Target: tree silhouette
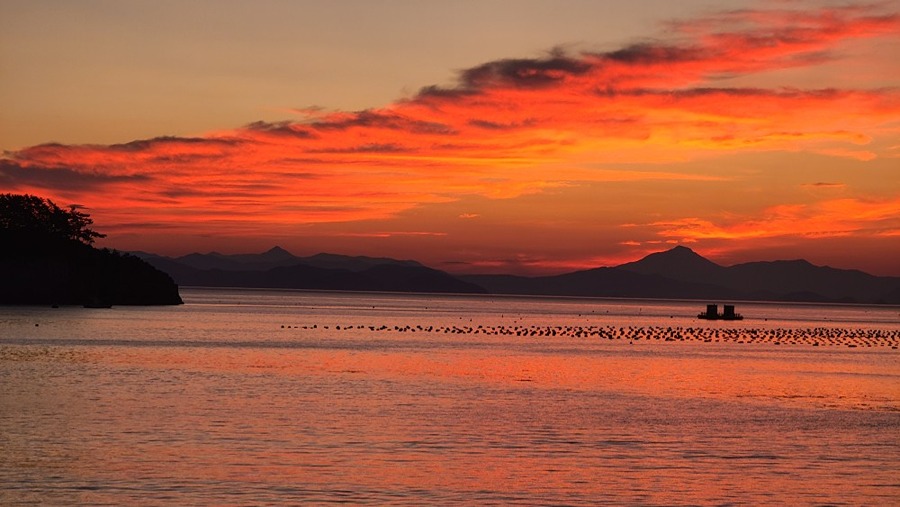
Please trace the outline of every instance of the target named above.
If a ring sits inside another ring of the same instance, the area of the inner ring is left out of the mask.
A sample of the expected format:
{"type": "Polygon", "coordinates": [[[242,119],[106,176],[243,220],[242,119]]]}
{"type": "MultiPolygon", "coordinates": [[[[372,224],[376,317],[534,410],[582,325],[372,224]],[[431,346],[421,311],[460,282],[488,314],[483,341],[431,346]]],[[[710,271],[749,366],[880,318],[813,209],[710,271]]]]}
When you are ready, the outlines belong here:
{"type": "Polygon", "coordinates": [[[182,304],[177,287],[170,277],[137,257],[107,249],[97,249],[92,246],[96,238],[106,237],[90,228],[93,222],[87,213],[79,211],[76,205],[65,211],[48,199],[30,195],[0,194],[0,304],[72,304],[90,306],[108,306],[114,304],[182,304]]]}
{"type": "Polygon", "coordinates": [[[73,204],[69,211],[64,210],[48,199],[26,194],[8,194],[0,194],[0,229],[7,235],[37,239],[62,239],[75,240],[88,245],[93,244],[96,238],[101,238],[106,236],[89,228],[93,223],[89,215],[80,211],[73,204]]]}

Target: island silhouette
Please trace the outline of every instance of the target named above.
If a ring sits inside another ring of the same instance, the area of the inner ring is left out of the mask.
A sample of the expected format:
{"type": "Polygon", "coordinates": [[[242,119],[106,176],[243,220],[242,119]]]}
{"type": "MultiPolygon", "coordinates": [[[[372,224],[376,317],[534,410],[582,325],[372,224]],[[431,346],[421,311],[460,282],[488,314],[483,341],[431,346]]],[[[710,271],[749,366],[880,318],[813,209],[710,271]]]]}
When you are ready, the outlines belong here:
{"type": "Polygon", "coordinates": [[[170,276],[135,256],[107,249],[93,248],[94,239],[105,236],[91,229],[92,221],[89,216],[74,206],[65,211],[49,200],[26,194],[0,194],[0,297],[0,304],[43,305],[81,305],[87,307],[108,307],[114,305],[170,305],[182,303],[177,286],[170,276]]]}

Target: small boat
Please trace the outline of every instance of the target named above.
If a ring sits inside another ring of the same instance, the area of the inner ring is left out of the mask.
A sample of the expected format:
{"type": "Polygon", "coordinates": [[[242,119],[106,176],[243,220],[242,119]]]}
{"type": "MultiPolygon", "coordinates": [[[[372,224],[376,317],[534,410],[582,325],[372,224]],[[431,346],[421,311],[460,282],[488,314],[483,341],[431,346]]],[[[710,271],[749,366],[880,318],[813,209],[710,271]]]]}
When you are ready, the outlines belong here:
{"type": "Polygon", "coordinates": [[[710,320],[743,320],[743,316],[741,314],[735,313],[734,305],[724,305],[722,314],[718,313],[718,304],[708,304],[707,307],[706,312],[701,312],[698,316],[699,319],[710,320]]]}

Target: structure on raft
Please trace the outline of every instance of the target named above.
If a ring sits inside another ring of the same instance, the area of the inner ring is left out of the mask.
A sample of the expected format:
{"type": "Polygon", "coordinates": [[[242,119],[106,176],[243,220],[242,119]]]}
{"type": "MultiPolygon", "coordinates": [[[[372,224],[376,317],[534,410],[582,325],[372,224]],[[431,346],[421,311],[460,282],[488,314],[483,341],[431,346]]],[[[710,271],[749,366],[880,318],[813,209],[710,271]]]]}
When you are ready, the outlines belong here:
{"type": "Polygon", "coordinates": [[[712,320],[743,320],[743,315],[735,313],[734,305],[724,305],[722,314],[718,313],[718,304],[708,304],[707,307],[706,312],[701,312],[698,316],[699,319],[712,320]]]}

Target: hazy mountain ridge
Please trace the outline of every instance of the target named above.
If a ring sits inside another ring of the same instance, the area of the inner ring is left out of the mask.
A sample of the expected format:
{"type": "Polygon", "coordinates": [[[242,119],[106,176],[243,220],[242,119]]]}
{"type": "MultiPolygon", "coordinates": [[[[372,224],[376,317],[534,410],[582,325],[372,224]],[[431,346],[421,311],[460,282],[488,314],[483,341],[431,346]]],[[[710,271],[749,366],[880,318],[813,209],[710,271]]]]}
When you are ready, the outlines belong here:
{"type": "Polygon", "coordinates": [[[180,257],[170,258],[144,252],[134,252],[145,259],[153,258],[173,262],[196,269],[203,270],[219,269],[225,271],[264,271],[279,267],[292,266],[298,264],[327,269],[344,269],[356,272],[365,270],[378,265],[389,264],[423,267],[420,263],[410,260],[398,260],[386,258],[378,258],[362,256],[346,256],[334,254],[322,253],[307,257],[301,257],[295,256],[283,248],[277,246],[265,252],[257,254],[222,254],[217,252],[188,254],[180,257]]]}
{"type": "Polygon", "coordinates": [[[174,258],[141,252],[133,253],[159,269],[169,273],[180,285],[218,287],[284,288],[322,290],[456,293],[485,293],[484,289],[441,271],[426,267],[415,261],[361,256],[346,256],[323,253],[308,257],[296,257],[278,246],[264,253],[228,255],[215,252],[204,254],[196,253],[174,258]]]}
{"type": "Polygon", "coordinates": [[[810,302],[838,302],[876,304],[900,304],[900,278],[875,276],[856,270],[846,270],[814,265],[804,260],[750,262],[727,267],[714,263],[688,248],[679,246],[669,250],[651,254],[639,260],[612,267],[603,267],[550,276],[531,277],[512,275],[453,275],[427,267],[415,261],[321,253],[307,257],[297,257],[278,247],[259,254],[226,255],[214,252],[171,258],[140,252],[134,253],[159,269],[168,273],[181,285],[227,287],[292,288],[300,289],[536,295],[724,300],[760,300],[810,302]]]}

